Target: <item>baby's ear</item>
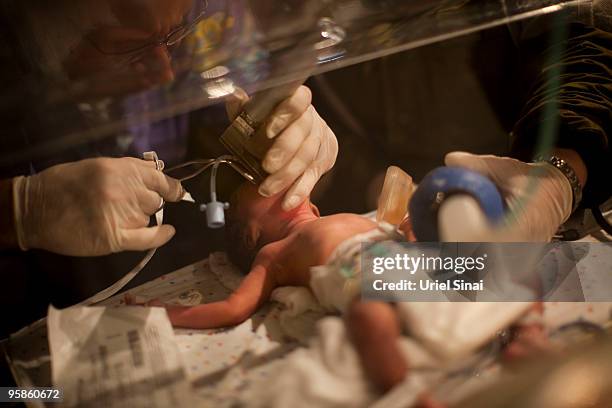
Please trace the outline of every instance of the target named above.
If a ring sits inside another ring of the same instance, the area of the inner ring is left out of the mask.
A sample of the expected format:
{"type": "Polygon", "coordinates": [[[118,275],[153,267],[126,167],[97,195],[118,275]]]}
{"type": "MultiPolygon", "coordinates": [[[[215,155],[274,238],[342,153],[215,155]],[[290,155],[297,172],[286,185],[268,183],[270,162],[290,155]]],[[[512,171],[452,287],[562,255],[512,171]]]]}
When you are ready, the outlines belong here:
{"type": "Polygon", "coordinates": [[[314,214],[318,217],[320,217],[320,212],[317,206],[311,202],[310,205],[310,207],[314,214]]]}

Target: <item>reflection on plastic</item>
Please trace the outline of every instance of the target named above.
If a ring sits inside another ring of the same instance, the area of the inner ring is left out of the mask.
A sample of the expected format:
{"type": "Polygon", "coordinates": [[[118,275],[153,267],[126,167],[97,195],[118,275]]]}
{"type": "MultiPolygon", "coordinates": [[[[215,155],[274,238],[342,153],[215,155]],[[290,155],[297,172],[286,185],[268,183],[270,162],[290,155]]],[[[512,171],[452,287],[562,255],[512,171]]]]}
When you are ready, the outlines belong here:
{"type": "Polygon", "coordinates": [[[378,201],[378,207],[376,217],[377,221],[384,221],[396,226],[400,224],[405,217],[408,211],[408,205],[414,189],[414,185],[411,177],[398,167],[392,166],[387,169],[386,176],[384,181],[383,188],[378,201]]]}
{"type": "Polygon", "coordinates": [[[0,153],[0,165],[11,165],[53,155],[87,142],[97,141],[134,127],[183,114],[217,102],[237,86],[252,92],[282,85],[310,75],[328,71],[487,28],[585,3],[581,0],[569,1],[534,0],[510,3],[497,0],[466,2],[462,0],[436,0],[371,2],[351,0],[274,1],[214,2],[201,16],[202,1],[175,2],[157,1],[148,3],[144,13],[135,1],[58,2],[54,8],[42,8],[33,0],[12,3],[1,11],[7,20],[29,22],[10,26],[15,38],[16,59],[26,61],[35,75],[5,79],[10,86],[2,94],[3,111],[25,120],[17,124],[19,132],[6,132],[14,137],[0,153]],[[142,43],[138,38],[150,38],[150,27],[189,27],[190,33],[181,42],[169,44],[162,41],[169,32],[162,33],[157,46],[142,48],[129,56],[101,54],[94,45],[101,41],[130,46],[142,43]],[[319,64],[312,73],[312,67],[286,61],[284,55],[311,52],[311,48],[300,43],[306,34],[319,31],[317,46],[319,64]],[[130,111],[125,104],[127,96],[145,92],[146,104],[137,112],[130,111]],[[201,74],[221,65],[227,68],[228,74],[211,77],[201,74]],[[80,102],[99,107],[85,115],[74,108],[80,102]],[[23,146],[24,133],[31,144],[23,146]]]}

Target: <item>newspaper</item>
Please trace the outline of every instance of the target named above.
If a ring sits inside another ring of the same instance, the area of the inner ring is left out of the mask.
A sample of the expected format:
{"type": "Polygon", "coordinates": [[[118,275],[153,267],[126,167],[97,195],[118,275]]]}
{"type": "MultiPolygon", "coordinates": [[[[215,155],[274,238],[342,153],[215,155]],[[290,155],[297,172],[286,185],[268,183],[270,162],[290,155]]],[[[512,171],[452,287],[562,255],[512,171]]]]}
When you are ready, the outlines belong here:
{"type": "Polygon", "coordinates": [[[164,309],[160,308],[127,307],[121,308],[76,306],[61,311],[50,306],[48,316],[48,331],[51,356],[53,385],[64,391],[64,407],[187,407],[192,405],[190,384],[183,366],[172,328],[164,309]]]}

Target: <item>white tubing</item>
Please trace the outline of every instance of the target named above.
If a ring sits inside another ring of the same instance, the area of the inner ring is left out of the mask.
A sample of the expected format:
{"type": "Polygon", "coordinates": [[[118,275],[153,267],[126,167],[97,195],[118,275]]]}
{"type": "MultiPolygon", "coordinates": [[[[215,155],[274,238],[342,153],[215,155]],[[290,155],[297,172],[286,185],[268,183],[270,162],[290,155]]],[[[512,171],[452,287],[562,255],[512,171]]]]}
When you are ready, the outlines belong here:
{"type": "MultiPolygon", "coordinates": [[[[122,278],[107,288],[97,293],[91,297],[77,304],[77,305],[84,306],[94,305],[103,301],[114,295],[122,289],[139,273],[140,273],[152,258],[156,251],[156,247],[147,252],[144,258],[131,270],[122,278]]],[[[163,224],[163,208],[155,214],[156,222],[158,226],[163,224]]]]}

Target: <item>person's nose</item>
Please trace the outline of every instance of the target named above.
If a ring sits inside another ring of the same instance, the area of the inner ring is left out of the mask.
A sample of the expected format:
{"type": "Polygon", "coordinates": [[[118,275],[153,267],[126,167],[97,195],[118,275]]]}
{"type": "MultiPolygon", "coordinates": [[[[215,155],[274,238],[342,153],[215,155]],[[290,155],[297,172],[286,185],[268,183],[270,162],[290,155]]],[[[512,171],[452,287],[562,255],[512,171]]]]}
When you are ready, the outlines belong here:
{"type": "Polygon", "coordinates": [[[158,85],[170,82],[174,79],[174,72],[172,66],[172,59],[170,51],[165,44],[161,44],[152,48],[138,60],[138,64],[144,66],[146,74],[151,83],[158,85]]]}

